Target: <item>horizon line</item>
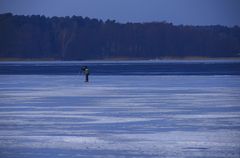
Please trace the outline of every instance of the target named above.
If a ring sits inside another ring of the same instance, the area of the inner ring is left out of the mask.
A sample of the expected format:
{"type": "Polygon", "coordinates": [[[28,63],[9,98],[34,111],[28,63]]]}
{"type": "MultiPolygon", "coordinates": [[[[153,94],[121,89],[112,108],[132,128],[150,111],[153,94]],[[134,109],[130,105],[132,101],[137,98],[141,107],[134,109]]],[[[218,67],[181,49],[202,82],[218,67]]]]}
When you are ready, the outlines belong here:
{"type": "Polygon", "coordinates": [[[10,12],[6,12],[4,13],[0,13],[0,15],[9,14],[11,14],[13,16],[26,16],[24,17],[38,16],[48,18],[50,19],[55,17],[58,18],[73,18],[74,16],[77,17],[82,17],[83,19],[88,18],[91,20],[96,20],[101,21],[105,23],[108,21],[111,21],[118,24],[144,24],[161,23],[170,24],[174,26],[184,26],[189,27],[187,26],[200,27],[211,27],[218,26],[225,27],[229,28],[240,27],[240,25],[237,24],[233,25],[214,24],[203,25],[189,24],[176,24],[172,22],[166,20],[158,21],[153,20],[153,21],[138,22],[134,21],[121,22],[114,19],[108,19],[92,17],[87,16],[75,15],[59,16],[55,15],[53,16],[41,14],[17,14],[10,12]]]}

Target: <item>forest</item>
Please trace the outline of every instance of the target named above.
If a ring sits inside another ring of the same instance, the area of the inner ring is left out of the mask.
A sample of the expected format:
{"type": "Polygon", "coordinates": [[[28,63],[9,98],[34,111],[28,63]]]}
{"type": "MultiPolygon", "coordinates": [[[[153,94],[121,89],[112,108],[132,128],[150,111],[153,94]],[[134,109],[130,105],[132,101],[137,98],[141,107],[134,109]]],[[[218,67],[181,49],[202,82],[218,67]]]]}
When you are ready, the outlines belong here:
{"type": "Polygon", "coordinates": [[[48,17],[37,15],[26,16],[20,15],[14,15],[10,13],[0,14],[0,59],[9,59],[13,58],[24,59],[41,59],[68,60],[123,59],[150,59],[173,58],[200,57],[213,58],[240,57],[240,26],[229,27],[217,25],[211,26],[197,26],[177,25],[167,22],[129,23],[120,23],[113,20],[102,20],[91,18],[78,16],[66,17],[48,17]]]}

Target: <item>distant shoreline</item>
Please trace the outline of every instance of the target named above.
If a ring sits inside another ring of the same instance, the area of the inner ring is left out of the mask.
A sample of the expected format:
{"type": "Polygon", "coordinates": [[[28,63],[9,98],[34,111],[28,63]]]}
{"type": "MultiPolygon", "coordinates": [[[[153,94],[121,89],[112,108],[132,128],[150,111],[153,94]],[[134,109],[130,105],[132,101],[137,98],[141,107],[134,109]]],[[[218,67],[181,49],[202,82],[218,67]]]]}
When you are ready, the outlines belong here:
{"type": "Polygon", "coordinates": [[[240,57],[221,57],[217,58],[203,57],[183,57],[179,58],[173,57],[165,57],[163,58],[157,58],[153,59],[143,58],[114,58],[96,59],[76,60],[63,60],[51,58],[33,58],[35,59],[27,58],[0,58],[0,62],[42,62],[55,62],[53,61],[60,62],[75,62],[96,61],[102,62],[107,61],[113,61],[111,62],[118,61],[175,61],[175,60],[179,61],[183,61],[187,60],[191,61],[206,60],[239,60],[240,62],[240,57]]]}

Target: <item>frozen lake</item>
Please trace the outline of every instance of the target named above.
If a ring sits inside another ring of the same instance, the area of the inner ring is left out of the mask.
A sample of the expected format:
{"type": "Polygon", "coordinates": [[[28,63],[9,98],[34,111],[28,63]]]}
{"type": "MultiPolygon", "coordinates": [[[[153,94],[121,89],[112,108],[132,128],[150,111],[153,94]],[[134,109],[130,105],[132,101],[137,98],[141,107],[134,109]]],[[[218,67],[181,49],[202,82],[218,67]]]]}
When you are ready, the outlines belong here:
{"type": "Polygon", "coordinates": [[[82,76],[72,75],[0,75],[0,158],[56,158],[99,157],[103,158],[128,157],[157,158],[162,157],[173,158],[177,157],[202,158],[240,158],[240,75],[217,75],[205,76],[199,75],[177,76],[173,75],[167,76],[153,76],[149,75],[141,76],[102,75],[90,76],[90,83],[84,83],[82,76]]]}
{"type": "Polygon", "coordinates": [[[240,60],[159,60],[153,61],[148,61],[62,61],[36,62],[38,61],[32,62],[0,62],[0,75],[10,75],[14,74],[23,75],[74,75],[79,74],[81,66],[86,65],[90,68],[91,74],[98,75],[240,75],[240,60]]]}

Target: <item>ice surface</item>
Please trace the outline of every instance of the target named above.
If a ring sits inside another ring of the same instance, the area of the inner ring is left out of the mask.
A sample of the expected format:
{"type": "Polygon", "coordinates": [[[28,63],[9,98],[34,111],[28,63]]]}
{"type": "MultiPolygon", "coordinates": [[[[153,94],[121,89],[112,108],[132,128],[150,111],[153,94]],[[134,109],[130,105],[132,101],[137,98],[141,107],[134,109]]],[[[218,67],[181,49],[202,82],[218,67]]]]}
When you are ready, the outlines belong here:
{"type": "Polygon", "coordinates": [[[84,83],[81,76],[13,75],[0,75],[0,158],[45,158],[62,157],[66,158],[73,157],[147,157],[186,157],[197,158],[202,157],[207,158],[219,157],[240,158],[240,76],[133,76],[92,76],[90,83],[84,83]]]}

